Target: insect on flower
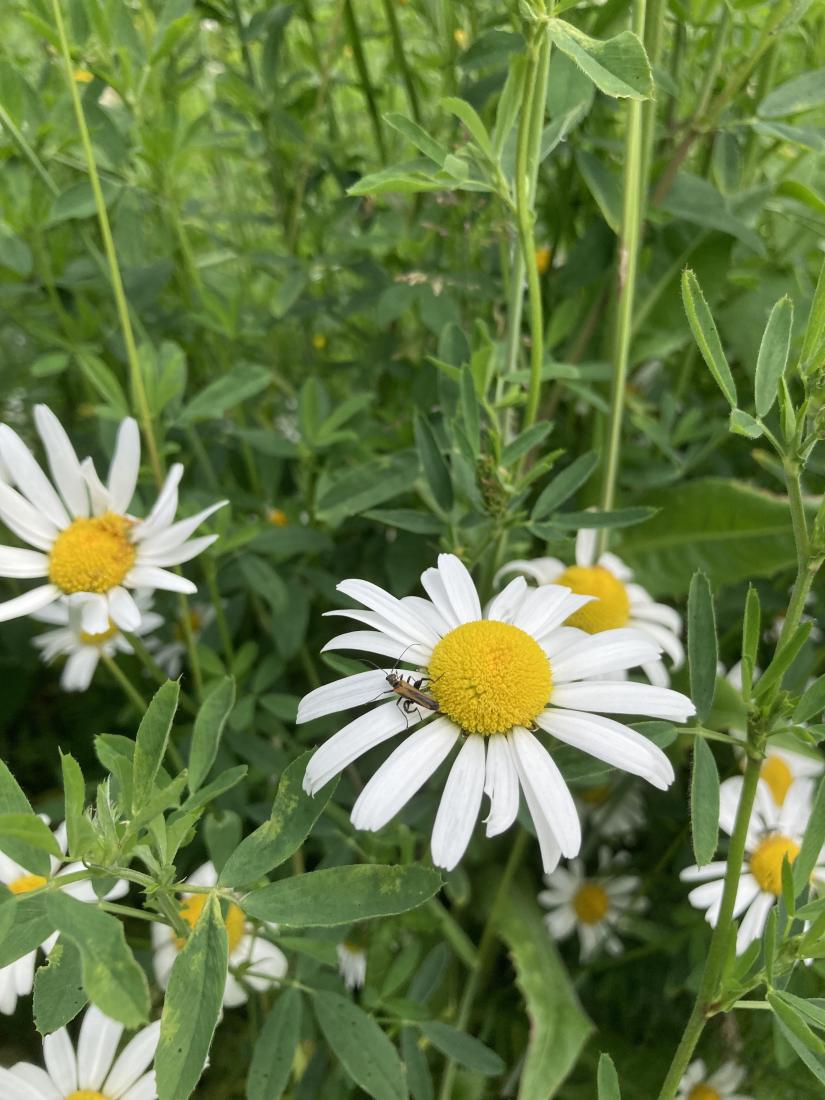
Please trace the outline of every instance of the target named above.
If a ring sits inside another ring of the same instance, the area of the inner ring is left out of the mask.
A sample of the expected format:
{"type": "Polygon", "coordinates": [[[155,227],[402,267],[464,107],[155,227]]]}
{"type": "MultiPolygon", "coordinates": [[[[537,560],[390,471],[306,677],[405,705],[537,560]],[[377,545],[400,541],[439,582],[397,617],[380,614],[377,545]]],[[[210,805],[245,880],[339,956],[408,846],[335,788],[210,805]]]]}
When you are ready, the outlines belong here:
{"type": "Polygon", "coordinates": [[[422,707],[436,713],[440,708],[437,699],[421,690],[424,685],[430,682],[429,677],[423,677],[413,681],[412,675],[406,677],[391,671],[386,678],[391,690],[399,697],[398,702],[405,714],[412,713],[415,706],[422,707]]]}

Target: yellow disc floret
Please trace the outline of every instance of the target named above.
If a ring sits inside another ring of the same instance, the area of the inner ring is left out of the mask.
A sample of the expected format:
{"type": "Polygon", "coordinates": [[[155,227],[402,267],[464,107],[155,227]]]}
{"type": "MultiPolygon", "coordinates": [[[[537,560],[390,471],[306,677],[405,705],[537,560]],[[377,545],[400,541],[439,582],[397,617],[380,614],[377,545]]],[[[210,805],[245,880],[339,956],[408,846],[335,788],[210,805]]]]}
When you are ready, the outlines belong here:
{"type": "Polygon", "coordinates": [[[688,1100],[721,1100],[719,1092],[712,1087],[704,1083],[700,1083],[692,1089],[688,1096],[688,1100]]]}
{"type": "Polygon", "coordinates": [[[436,699],[442,712],[468,733],[489,735],[507,732],[515,726],[529,726],[548,704],[552,688],[550,663],[540,646],[530,635],[513,625],[491,620],[482,620],[463,624],[445,635],[435,647],[428,669],[430,680],[427,689],[436,699]]]}
{"type": "Polygon", "coordinates": [[[47,879],[42,876],[34,874],[24,874],[13,881],[7,886],[11,893],[17,895],[28,893],[46,885],[47,879]]]}
{"type": "Polygon", "coordinates": [[[114,513],[108,512],[98,517],[76,519],[57,536],[49,556],[49,579],[66,593],[87,592],[104,593],[121,583],[134,564],[137,550],[127,536],[132,521],[114,513]]]}
{"type": "Polygon", "coordinates": [[[782,867],[785,856],[792,865],[800,851],[800,846],[789,837],[779,834],[775,834],[763,840],[750,857],[750,869],[761,890],[778,896],[782,890],[782,867]]]}
{"type": "Polygon", "coordinates": [[[592,634],[626,625],[630,615],[630,601],[625,585],[603,566],[576,566],[568,567],[553,583],[570,588],[576,594],[594,596],[593,600],[568,617],[566,625],[578,628],[592,634]]]}
{"type": "Polygon", "coordinates": [[[110,626],[104,631],[96,633],[91,633],[80,630],[80,639],[84,644],[92,646],[100,646],[113,637],[118,631],[118,627],[110,621],[110,626]]]}
{"type": "Polygon", "coordinates": [[[769,754],[761,766],[760,777],[767,785],[776,804],[781,806],[793,781],[792,771],[784,759],[776,754],[769,754]]]}
{"type": "Polygon", "coordinates": [[[69,1094],[66,1100],[106,1100],[106,1097],[100,1092],[94,1090],[82,1089],[69,1094]]]}
{"type": "Polygon", "coordinates": [[[598,923],[603,920],[609,910],[609,900],[605,889],[596,882],[585,882],[578,890],[573,899],[573,908],[578,918],[582,923],[590,925],[598,923]]]}
{"type": "MultiPolygon", "coordinates": [[[[224,920],[227,933],[228,949],[230,956],[238,946],[244,934],[245,928],[245,919],[242,910],[235,903],[230,903],[226,912],[224,920]]],[[[196,894],[182,900],[180,907],[180,915],[189,926],[194,928],[208,898],[208,894],[196,894]]],[[[179,950],[183,945],[183,940],[176,936],[175,942],[179,950]]]]}

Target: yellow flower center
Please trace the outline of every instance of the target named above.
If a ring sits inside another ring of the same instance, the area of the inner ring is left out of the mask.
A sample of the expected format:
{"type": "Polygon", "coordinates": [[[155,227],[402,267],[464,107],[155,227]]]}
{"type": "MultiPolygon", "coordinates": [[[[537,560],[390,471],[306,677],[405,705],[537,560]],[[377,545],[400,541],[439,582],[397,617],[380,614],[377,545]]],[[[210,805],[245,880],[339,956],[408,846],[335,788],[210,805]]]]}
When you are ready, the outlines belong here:
{"type": "Polygon", "coordinates": [[[544,275],[550,267],[551,254],[550,247],[540,247],[535,250],[535,258],[537,270],[540,275],[544,275]]]}
{"type": "Polygon", "coordinates": [[[602,886],[596,883],[585,882],[579,889],[573,899],[573,908],[578,918],[582,923],[590,925],[598,923],[603,920],[609,909],[609,900],[606,892],[602,886]]]}
{"type": "Polygon", "coordinates": [[[506,733],[516,725],[528,727],[547,705],[553,688],[550,664],[543,650],[531,636],[513,625],[491,620],[482,620],[463,624],[445,635],[435,647],[428,668],[430,682],[426,689],[436,698],[442,712],[466,732],[487,735],[506,733]]]}
{"type": "Polygon", "coordinates": [[[80,630],[80,641],[87,645],[91,645],[100,646],[113,637],[118,631],[117,626],[110,621],[110,625],[106,630],[98,633],[91,633],[80,630]]]}
{"type": "Polygon", "coordinates": [[[720,1094],[717,1090],[706,1084],[700,1083],[692,1089],[687,1100],[721,1100],[720,1094]]]}
{"type": "Polygon", "coordinates": [[[94,1090],[82,1089],[69,1094],[66,1100],[106,1100],[106,1097],[100,1092],[94,1090]]]}
{"type": "Polygon", "coordinates": [[[580,792],[580,798],[588,805],[596,807],[602,805],[608,798],[610,791],[610,784],[602,784],[602,785],[591,787],[580,792]]]}
{"type": "Polygon", "coordinates": [[[630,602],[625,585],[603,566],[570,566],[553,582],[570,588],[576,594],[594,596],[593,600],[568,617],[566,625],[578,628],[592,634],[626,625],[630,615],[630,602]]]}
{"type": "Polygon", "coordinates": [[[312,338],[312,344],[315,349],[320,351],[325,349],[327,344],[327,337],[322,333],[315,333],[312,338]]]}
{"type": "Polygon", "coordinates": [[[800,846],[790,838],[780,834],[771,836],[761,842],[750,858],[750,870],[762,891],[779,895],[782,889],[782,880],[781,876],[783,861],[786,855],[789,864],[793,864],[800,850],[800,846]]]}
{"type": "MultiPolygon", "coordinates": [[[[235,903],[230,903],[224,919],[227,933],[228,949],[230,956],[238,946],[244,934],[245,928],[245,919],[242,911],[235,903]]],[[[208,894],[197,894],[183,899],[180,906],[180,914],[190,927],[194,928],[208,898],[208,894]]],[[[175,943],[178,949],[183,948],[184,942],[180,937],[175,937],[175,943]]]]}
{"type": "Polygon", "coordinates": [[[57,536],[49,556],[49,579],[66,593],[87,592],[104,593],[121,583],[135,562],[136,551],[127,534],[132,522],[122,516],[109,512],[97,517],[76,519],[57,536]]]}
{"type": "Polygon", "coordinates": [[[781,757],[775,754],[769,754],[761,766],[760,777],[769,788],[774,800],[778,806],[783,805],[786,795],[793,781],[793,775],[789,766],[781,757]]]}
{"type": "Polygon", "coordinates": [[[31,892],[47,884],[47,879],[42,876],[34,874],[24,874],[9,884],[8,887],[12,894],[19,895],[31,892]]]}
{"type": "Polygon", "coordinates": [[[278,508],[270,508],[267,513],[267,521],[274,526],[279,527],[285,527],[289,525],[289,519],[286,513],[282,510],[278,508]]]}

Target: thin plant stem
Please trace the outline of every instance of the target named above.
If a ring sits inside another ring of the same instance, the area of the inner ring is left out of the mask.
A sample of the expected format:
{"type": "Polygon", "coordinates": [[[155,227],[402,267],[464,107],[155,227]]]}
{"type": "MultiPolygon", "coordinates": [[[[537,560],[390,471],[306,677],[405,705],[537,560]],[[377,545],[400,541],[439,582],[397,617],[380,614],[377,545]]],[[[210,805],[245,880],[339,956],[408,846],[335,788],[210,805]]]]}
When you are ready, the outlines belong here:
{"type": "Polygon", "coordinates": [[[202,701],[203,695],[203,678],[191,619],[191,615],[187,596],[181,592],[179,596],[179,621],[183,634],[195,687],[195,694],[198,701],[202,701]]]}
{"type": "Polygon", "coordinates": [[[143,697],[114,659],[101,650],[100,656],[105,666],[122,689],[124,693],[141,716],[146,712],[147,704],[143,697]]]}
{"type": "Polygon", "coordinates": [[[360,29],[351,0],[344,0],[344,15],[356,67],[373,129],[381,163],[387,164],[387,151],[381,118],[363,47],[360,29]]]}
{"type": "Polygon", "coordinates": [[[756,754],[748,758],[734,828],[730,842],[721,908],[712,936],[698,994],[694,1006],[657,1100],[673,1100],[707,1021],[714,1008],[713,1002],[728,940],[733,911],[745,852],[746,837],[757,789],[762,762],[756,754]]]}
{"type": "MultiPolygon", "coordinates": [[[[606,457],[604,468],[600,508],[608,512],[614,506],[619,464],[626,384],[633,319],[639,249],[642,229],[639,197],[643,187],[643,110],[641,101],[629,101],[624,160],[622,225],[619,243],[617,319],[613,350],[613,374],[606,457]]],[[[635,0],[633,29],[641,38],[645,25],[646,0],[635,0]]],[[[598,537],[599,553],[606,547],[608,528],[602,528],[598,537]]]]}
{"type": "MultiPolygon", "coordinates": [[[[527,834],[520,828],[512,846],[484,927],[479,944],[476,963],[469,976],[460,1005],[456,1025],[461,1030],[465,1030],[469,1022],[477,995],[481,988],[494,954],[497,936],[497,923],[501,906],[511,887],[513,879],[526,849],[527,834]]],[[[438,1100],[452,1100],[454,1079],[456,1068],[455,1062],[447,1057],[438,1100]]]]}
{"type": "Polygon", "coordinates": [[[384,0],[384,8],[391,36],[394,56],[403,80],[412,115],[415,121],[421,126],[423,117],[420,108],[420,104],[411,69],[404,50],[403,39],[395,6],[395,0],[384,0]]]}
{"type": "Polygon", "coordinates": [[[119,265],[90,135],[73,72],[70,49],[60,6],[60,0],[52,0],[52,8],[59,39],[62,58],[85,157],[115,300],[128,363],[131,387],[155,480],[160,485],[163,480],[163,470],[153,428],[152,420],[119,265]]]}
{"type": "Polygon", "coordinates": [[[203,560],[203,567],[211,599],[215,612],[217,625],[228,668],[231,670],[234,660],[234,649],[231,635],[224,611],[217,582],[217,570],[213,559],[206,555],[203,560]]]}

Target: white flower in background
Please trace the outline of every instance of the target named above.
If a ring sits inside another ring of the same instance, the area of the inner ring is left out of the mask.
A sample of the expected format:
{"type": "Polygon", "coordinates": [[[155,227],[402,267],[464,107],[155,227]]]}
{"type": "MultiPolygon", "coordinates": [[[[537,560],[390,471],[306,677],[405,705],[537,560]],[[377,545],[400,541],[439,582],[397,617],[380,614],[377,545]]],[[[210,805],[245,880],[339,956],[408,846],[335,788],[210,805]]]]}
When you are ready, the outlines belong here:
{"type": "MultiPolygon", "coordinates": [[[[811,811],[814,785],[810,779],[798,779],[790,787],[781,806],[777,805],[766,782],[759,782],[746,839],[746,857],[743,864],[733,914],[735,918],[742,916],[737,938],[736,952],[741,955],[753,941],[761,937],[770,911],[782,890],[781,874],[784,857],[792,864],[798,855],[811,811]]],[[[688,895],[693,907],[705,910],[706,920],[715,927],[721,906],[727,863],[715,860],[703,867],[691,866],[680,872],[681,881],[699,884],[688,895]]],[[[743,781],[743,777],[735,776],[724,781],[720,788],[720,827],[728,836],[732,834],[743,781]]],[[[825,882],[825,848],[811,877],[825,882]]]]}
{"type": "MultiPolygon", "coordinates": [[[[157,663],[166,673],[169,679],[176,679],[180,674],[187,651],[180,624],[175,622],[172,627],[174,634],[175,640],[163,645],[154,652],[154,658],[157,663]]],[[[214,620],[216,616],[215,608],[211,603],[195,602],[189,608],[189,619],[193,637],[197,644],[203,633],[214,620]]]]}
{"type": "Polygon", "coordinates": [[[43,1053],[46,1069],[21,1061],[9,1069],[0,1069],[0,1090],[3,1100],[157,1100],[154,1070],[146,1072],[154,1059],[159,1038],[160,1022],[156,1021],[139,1031],[115,1058],[124,1027],[107,1017],[94,1006],[90,1006],[85,1013],[79,1034],[76,1052],[66,1029],[62,1028],[43,1039],[43,1053]]]}
{"type": "MultiPolygon", "coordinates": [[[[132,654],[133,648],[113,622],[103,633],[90,634],[81,628],[81,608],[66,603],[58,602],[31,615],[37,621],[50,624],[56,628],[35,636],[32,640],[45,663],[49,664],[61,657],[67,658],[61,674],[60,683],[65,692],[80,692],[87,690],[93,678],[102,654],[113,658],[117,653],[132,654]]],[[[152,593],[142,590],[135,593],[135,602],[141,614],[141,622],[134,632],[139,637],[149,634],[163,624],[163,617],[150,610],[152,603],[152,593]]]]}
{"type": "Polygon", "coordinates": [[[617,782],[608,782],[597,786],[581,789],[576,792],[576,803],[582,820],[599,836],[610,841],[625,840],[636,835],[647,824],[643,795],[637,783],[627,784],[622,778],[617,782]]]}
{"type": "Polygon", "coordinates": [[[192,594],[196,585],[165,568],[191,560],[216,540],[217,534],[189,539],[197,527],[227,501],[219,502],[184,520],[173,523],[183,465],[173,465],[153,508],[144,520],[127,513],[136,488],[140,462],[140,443],[137,422],[130,418],[121,421],[106,486],[101,482],[89,457],[80,462],[62,424],[44,404],[34,407],[35,422],[45,449],[52,481],[47,477],[21,438],[7,424],[0,425],[0,455],[17,489],[0,481],[0,518],[13,533],[36,550],[0,546],[0,576],[22,579],[44,578],[48,582],[0,604],[0,621],[31,614],[62,599],[81,606],[81,628],[89,634],[103,634],[113,622],[122,630],[133,631],[140,625],[141,613],[129,589],[139,588],[162,589],[192,594]]]}
{"type": "MultiPolygon", "coordinates": [[[[263,936],[247,918],[238,905],[230,903],[224,917],[228,943],[229,966],[223,1000],[224,1007],[235,1007],[248,1001],[247,986],[259,992],[277,984],[287,971],[287,961],[282,951],[263,936]],[[239,970],[242,981],[233,972],[239,970]]],[[[159,923],[152,923],[155,974],[159,985],[165,989],[177,954],[184,944],[169,926],[159,923]]],[[[209,895],[204,893],[188,894],[183,892],[180,905],[181,916],[190,927],[194,927],[209,895]]],[[[188,885],[212,887],[217,885],[217,872],[212,862],[206,862],[187,879],[188,885]]],[[[277,926],[269,925],[272,931],[277,926]]]]}
{"type": "Polygon", "coordinates": [[[339,972],[347,989],[352,990],[363,988],[366,979],[367,959],[365,950],[358,945],[344,940],[336,945],[339,967],[339,972]]]}
{"type": "Polygon", "coordinates": [[[551,875],[545,876],[546,889],[538,894],[538,901],[549,910],[544,920],[554,940],[563,941],[577,930],[580,944],[580,958],[586,961],[602,950],[612,955],[622,954],[623,946],[618,934],[629,914],[642,912],[647,906],[646,899],[639,897],[640,877],[615,873],[625,861],[619,855],[611,861],[606,852],[601,852],[598,873],[589,877],[581,860],[573,860],[567,868],[558,867],[551,875]]]}
{"type": "MultiPolygon", "coordinates": [[[[50,868],[48,877],[33,874],[0,850],[0,882],[13,894],[18,896],[29,893],[46,885],[47,881],[59,875],[68,875],[86,869],[81,862],[66,863],[50,856],[50,868]]],[[[18,997],[29,995],[32,990],[38,950],[34,950],[0,969],[0,1014],[11,1015],[15,1010],[18,997]]],[[[98,897],[90,880],[78,880],[62,887],[63,891],[76,899],[90,903],[97,902],[98,897]]],[[[128,891],[128,884],[123,880],[117,880],[113,887],[103,896],[105,900],[113,900],[124,896],[128,891]]],[[[61,824],[53,832],[61,851],[65,851],[67,842],[65,825],[61,824]]],[[[48,954],[58,938],[56,932],[40,945],[42,950],[48,954]]]]}
{"type": "MultiPolygon", "coordinates": [[[[537,726],[555,738],[665,789],[673,781],[673,769],[665,753],[638,732],[598,713],[639,714],[682,722],[695,711],[689,699],[671,690],[638,683],[585,679],[622,671],[658,657],[658,649],[650,637],[629,629],[605,631],[595,637],[560,625],[592,598],[554,585],[532,589],[518,576],[492,601],[484,616],[471,575],[455,555],[441,554],[436,568],[425,570],[421,582],[431,599],[413,596],[398,600],[370,582],[346,579],[337,589],[368,608],[328,612],[351,618],[369,627],[333,638],[324,649],[354,649],[419,662],[429,708],[399,706],[394,696],[348,723],[315,752],[305,772],[304,787],[312,795],[368,750],[419,724],[381,766],[358,797],[351,815],[356,828],[378,830],[391,820],[460,743],[460,750],[447,778],[432,835],[432,856],[436,865],[450,869],[458,863],[469,842],[484,793],[491,799],[485,833],[494,837],[514,824],[522,789],[537,832],[545,870],[553,871],[561,855],[572,857],[580,851],[581,833],[575,804],[558,767],[533,731],[537,726]]],[[[388,697],[387,668],[353,675],[311,691],[299,704],[298,722],[304,722],[388,697]]]]}
{"type": "Polygon", "coordinates": [[[690,1064],[680,1083],[676,1100],[752,1100],[754,1099],[737,1091],[745,1076],[745,1070],[731,1061],[725,1062],[714,1074],[708,1074],[705,1062],[700,1058],[690,1064]]]}
{"type": "MultiPolygon", "coordinates": [[[[671,607],[655,602],[643,587],[632,582],[633,572],[615,555],[607,551],[596,559],[596,531],[582,528],[577,534],[575,548],[575,565],[566,567],[559,559],[548,557],[531,560],[513,560],[497,572],[496,579],[513,572],[524,574],[540,585],[557,584],[569,587],[573,592],[593,597],[592,601],[569,617],[565,624],[595,634],[606,630],[630,626],[651,635],[659,648],[670,658],[674,669],[680,667],[684,660],[684,651],[680,638],[682,623],[680,615],[671,607]]],[[[650,682],[658,686],[668,686],[670,681],[668,672],[662,660],[649,660],[640,666],[650,682]]]]}

